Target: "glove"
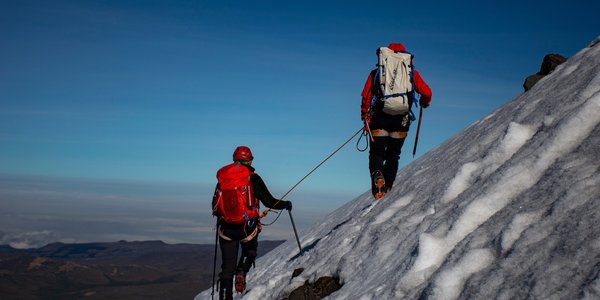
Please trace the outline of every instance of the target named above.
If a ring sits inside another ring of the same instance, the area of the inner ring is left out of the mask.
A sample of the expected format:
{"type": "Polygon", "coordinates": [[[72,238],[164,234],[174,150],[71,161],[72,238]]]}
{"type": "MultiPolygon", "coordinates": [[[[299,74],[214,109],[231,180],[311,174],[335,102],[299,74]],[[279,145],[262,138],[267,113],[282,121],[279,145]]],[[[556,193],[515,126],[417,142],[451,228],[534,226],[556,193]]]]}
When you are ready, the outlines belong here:
{"type": "Polygon", "coordinates": [[[286,201],[285,206],[286,204],[285,208],[286,210],[291,211],[292,209],[292,202],[290,201],[286,201]]]}
{"type": "Polygon", "coordinates": [[[364,130],[369,130],[370,119],[371,119],[369,115],[367,114],[368,115],[364,115],[361,119],[363,120],[364,126],[364,130]]]}
{"type": "Polygon", "coordinates": [[[369,122],[370,120],[370,115],[367,111],[366,113],[361,113],[361,120],[366,121],[364,122],[369,122]]]}
{"type": "Polygon", "coordinates": [[[419,99],[419,103],[421,107],[425,108],[429,107],[431,100],[431,98],[422,97],[419,99]]]}
{"type": "Polygon", "coordinates": [[[365,121],[363,125],[363,130],[365,131],[369,131],[370,127],[368,126],[368,122],[365,121]]]}

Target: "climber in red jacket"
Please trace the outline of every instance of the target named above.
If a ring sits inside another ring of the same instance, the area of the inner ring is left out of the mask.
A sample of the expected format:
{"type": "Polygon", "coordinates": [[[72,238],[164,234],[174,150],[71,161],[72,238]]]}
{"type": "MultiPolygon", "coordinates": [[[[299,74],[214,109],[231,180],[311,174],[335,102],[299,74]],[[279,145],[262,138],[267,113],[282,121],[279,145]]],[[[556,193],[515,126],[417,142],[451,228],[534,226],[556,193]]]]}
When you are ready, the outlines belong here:
{"type": "MultiPolygon", "coordinates": [[[[369,152],[369,166],[372,182],[372,191],[375,198],[379,199],[392,188],[396,176],[401,149],[408,132],[413,117],[409,110],[398,114],[391,113],[384,108],[386,100],[397,95],[384,95],[383,88],[388,83],[381,84],[380,66],[370,72],[362,92],[361,113],[361,119],[367,124],[373,138],[369,152]]],[[[412,106],[415,96],[414,91],[420,95],[419,104],[424,108],[428,107],[431,102],[432,93],[430,88],[425,82],[418,71],[414,69],[412,54],[406,52],[404,45],[397,43],[392,43],[387,46],[387,49],[381,48],[377,50],[378,56],[382,50],[393,53],[407,53],[410,61],[407,71],[412,87],[408,89],[404,96],[408,101],[408,107],[412,106]]],[[[379,66],[384,63],[380,61],[379,66]]],[[[393,76],[390,81],[395,80],[393,76]]]]}

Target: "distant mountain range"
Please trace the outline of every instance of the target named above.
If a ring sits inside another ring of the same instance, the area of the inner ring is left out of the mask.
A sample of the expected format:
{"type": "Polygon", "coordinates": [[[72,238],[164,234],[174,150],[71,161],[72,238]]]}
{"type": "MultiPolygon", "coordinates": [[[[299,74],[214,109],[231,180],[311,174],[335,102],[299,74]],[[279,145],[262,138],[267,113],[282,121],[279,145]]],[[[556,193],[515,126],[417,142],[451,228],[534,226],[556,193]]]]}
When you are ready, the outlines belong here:
{"type": "MultiPolygon", "coordinates": [[[[109,243],[93,243],[73,244],[55,243],[36,249],[16,249],[6,245],[0,245],[0,293],[3,299],[161,299],[191,299],[200,291],[211,287],[214,255],[214,245],[184,244],[167,244],[161,241],[152,241],[132,242],[120,241],[109,243]]],[[[260,257],[280,244],[284,241],[261,241],[258,248],[260,257]]],[[[217,265],[217,272],[220,265],[220,256],[217,265]]]]}

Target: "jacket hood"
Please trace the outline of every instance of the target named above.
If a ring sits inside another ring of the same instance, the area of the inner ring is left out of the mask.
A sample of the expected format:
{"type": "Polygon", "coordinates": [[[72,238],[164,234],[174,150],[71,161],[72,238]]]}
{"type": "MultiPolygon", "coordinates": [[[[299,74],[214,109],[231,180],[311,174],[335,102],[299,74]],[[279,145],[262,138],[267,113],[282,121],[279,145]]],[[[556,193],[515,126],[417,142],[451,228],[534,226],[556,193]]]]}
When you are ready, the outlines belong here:
{"type": "Polygon", "coordinates": [[[395,51],[406,51],[406,49],[404,45],[400,43],[390,43],[387,47],[392,50],[395,51]]]}

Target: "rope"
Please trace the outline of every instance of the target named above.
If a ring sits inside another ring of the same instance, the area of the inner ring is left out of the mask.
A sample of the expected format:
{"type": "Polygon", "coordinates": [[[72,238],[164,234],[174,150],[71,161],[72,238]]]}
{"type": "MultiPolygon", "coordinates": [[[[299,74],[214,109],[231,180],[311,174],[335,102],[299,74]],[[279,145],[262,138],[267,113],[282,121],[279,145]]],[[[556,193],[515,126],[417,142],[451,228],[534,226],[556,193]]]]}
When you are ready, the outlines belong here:
{"type": "MultiPolygon", "coordinates": [[[[328,160],[340,150],[355,137],[364,130],[362,126],[361,127],[361,128],[346,141],[339,147],[323,160],[300,180],[281,197],[273,206],[275,206],[280,202],[293,190],[302,182],[328,160]]],[[[268,213],[274,209],[270,208],[266,210],[261,214],[261,218],[267,215],[268,213]]],[[[262,224],[267,226],[272,224],[280,217],[278,216],[272,223],[268,224],[262,224]]]]}
{"type": "Polygon", "coordinates": [[[369,141],[370,135],[368,131],[364,129],[361,135],[359,137],[356,144],[356,148],[359,152],[363,152],[367,150],[369,147],[369,141]],[[365,144],[364,148],[360,148],[360,143],[364,136],[365,140],[365,144]]]}
{"type": "MultiPolygon", "coordinates": [[[[274,213],[278,214],[277,216],[272,222],[268,223],[260,223],[264,226],[269,226],[273,224],[278,220],[281,215],[281,213],[277,211],[274,211],[274,213]]],[[[265,217],[268,212],[268,210],[267,210],[264,212],[263,213],[260,218],[261,218],[265,217]]]]}

